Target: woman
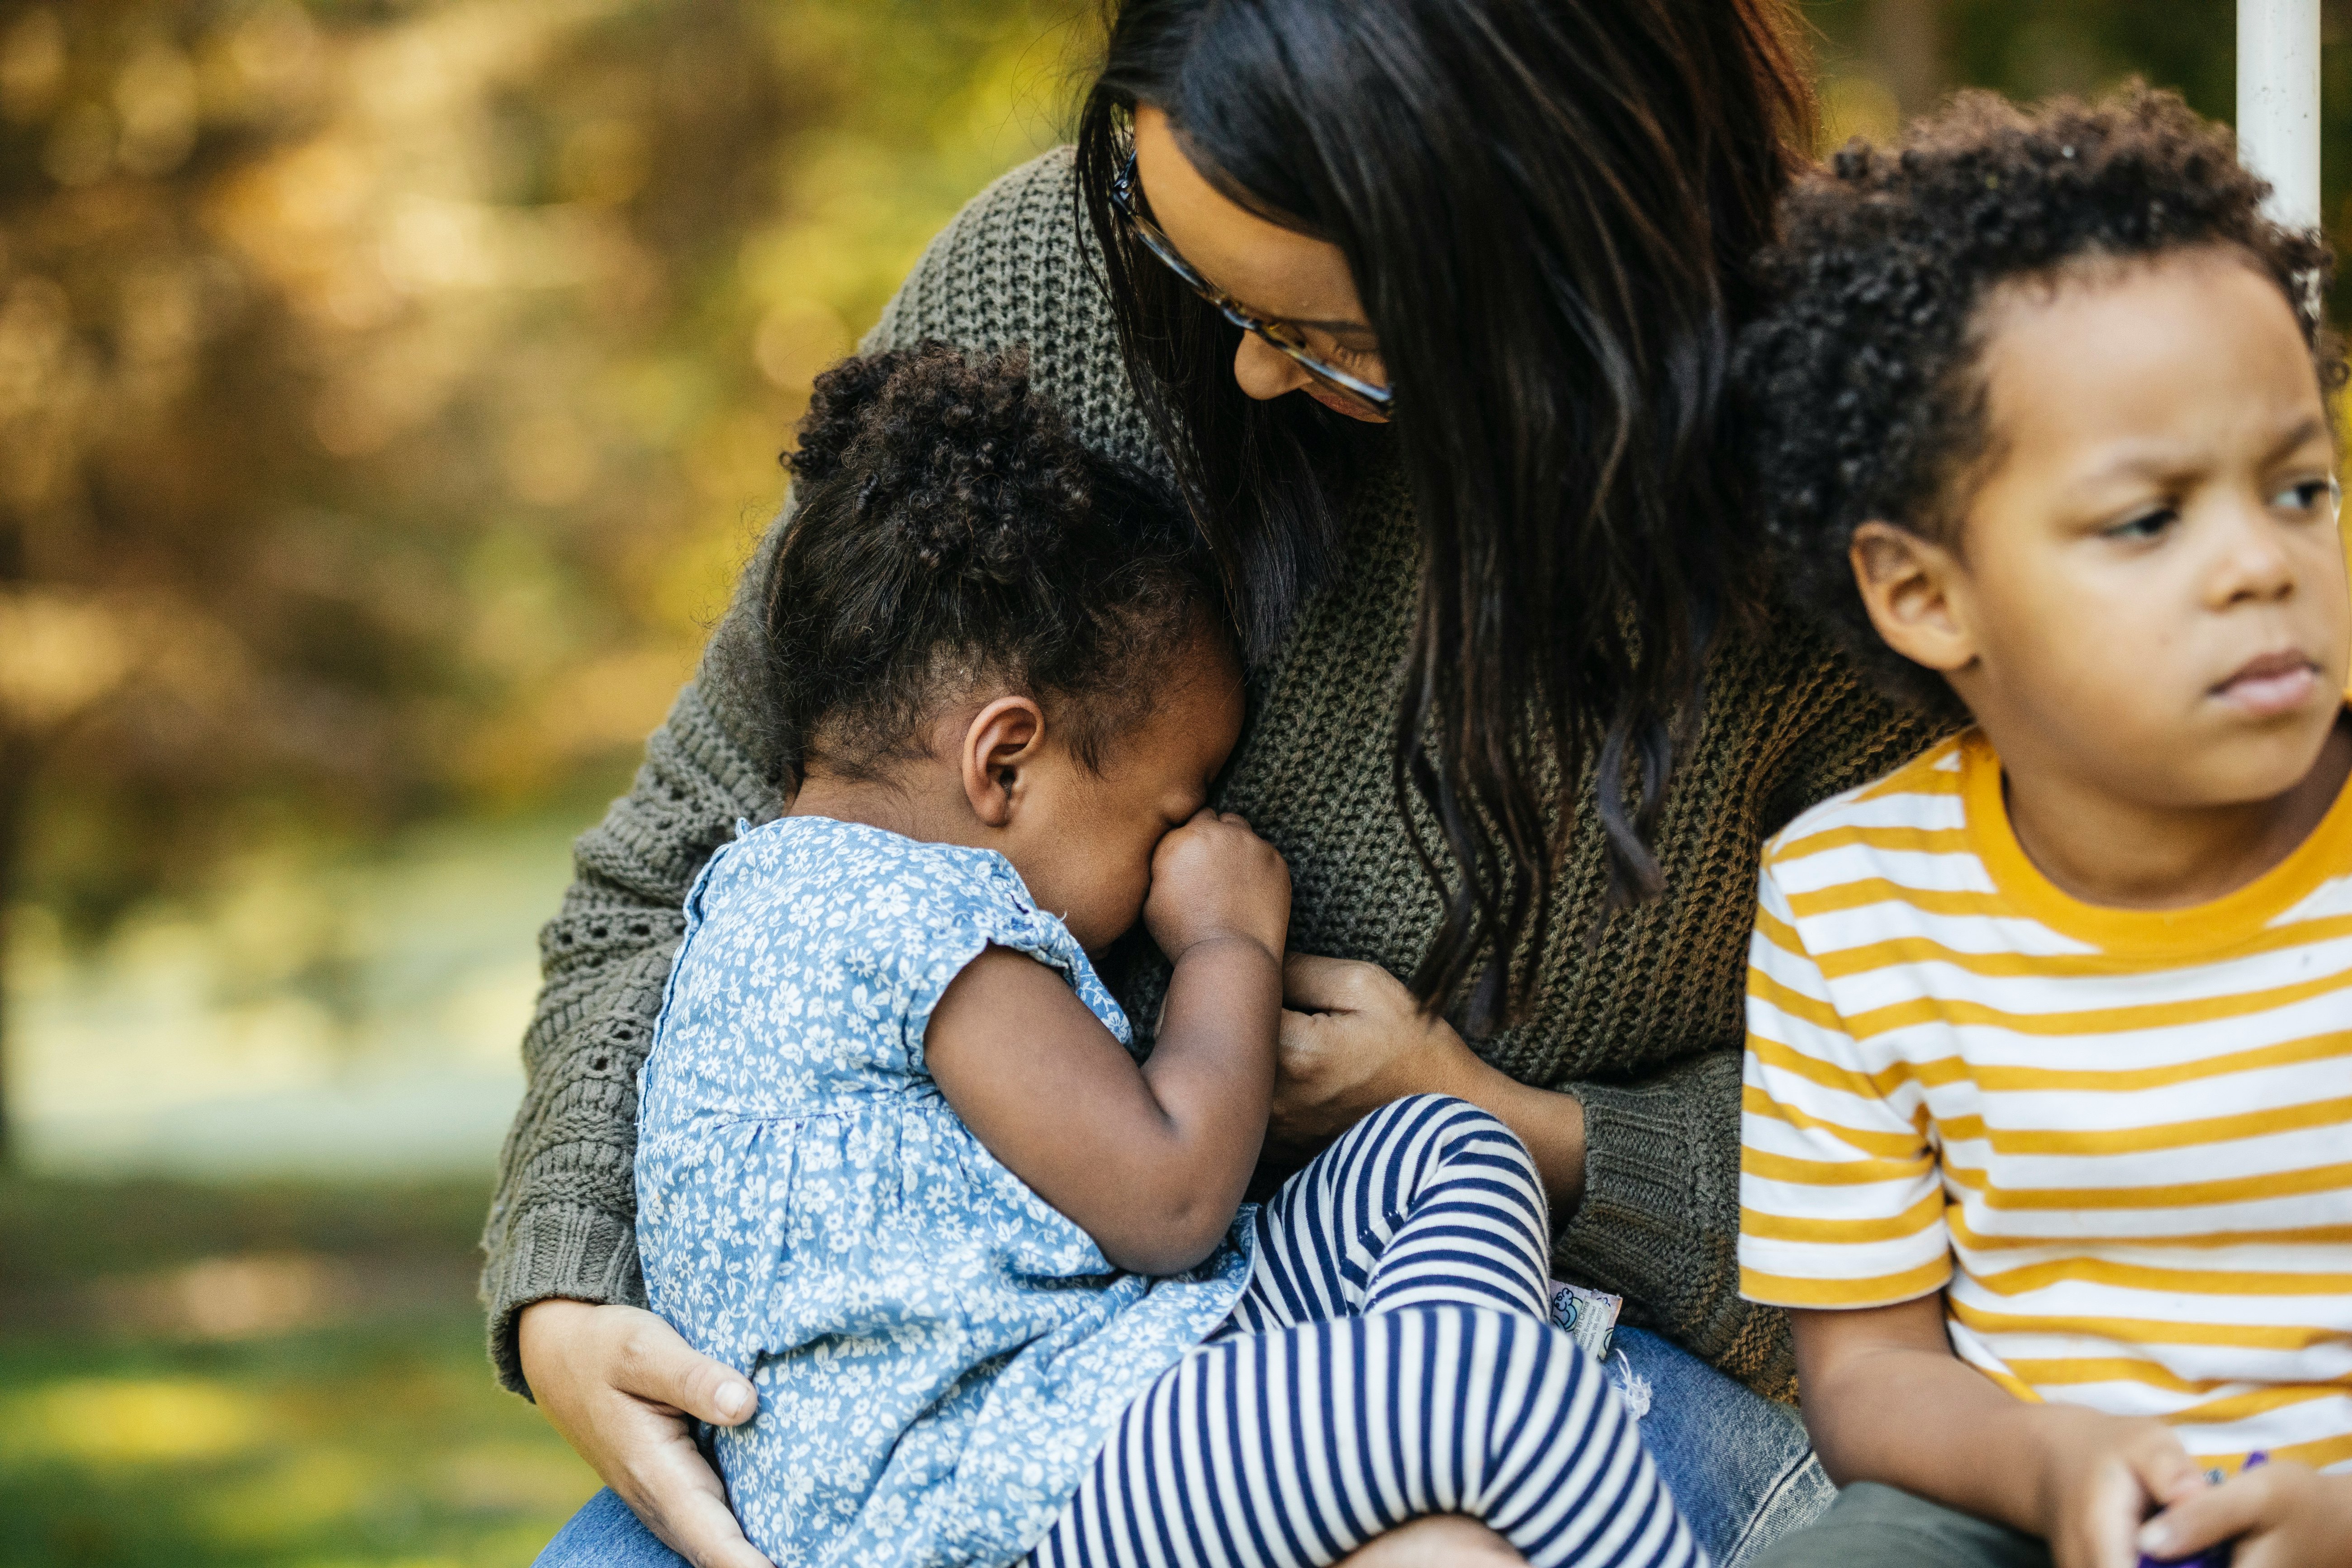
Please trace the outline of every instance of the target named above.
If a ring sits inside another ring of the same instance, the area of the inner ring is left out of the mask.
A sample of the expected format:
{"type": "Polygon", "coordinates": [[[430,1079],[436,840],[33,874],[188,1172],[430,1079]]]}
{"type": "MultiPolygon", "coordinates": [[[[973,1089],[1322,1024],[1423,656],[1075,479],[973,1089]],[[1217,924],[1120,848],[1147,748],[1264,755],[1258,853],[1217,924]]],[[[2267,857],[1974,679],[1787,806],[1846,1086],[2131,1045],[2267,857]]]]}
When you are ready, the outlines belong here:
{"type": "MultiPolygon", "coordinates": [[[[1748,266],[1811,124],[1787,0],[1127,0],[1076,150],[1019,169],[976,199],[923,257],[870,346],[940,337],[972,348],[1020,343],[1088,441],[1175,475],[1217,551],[1255,659],[1251,720],[1217,804],[1247,816],[1294,870],[1293,945],[1276,1142],[1308,1149],[1401,1095],[1442,1090],[1492,1110],[1533,1150],[1552,1195],[1558,1271],[1623,1294],[1631,1318],[1672,1336],[1620,1335],[1654,1394],[1644,1435],[1717,1562],[1736,1561],[1826,1498],[1790,1414],[1721,1375],[1784,1398],[1794,1389],[1784,1321],[1737,1298],[1739,995],[1759,843],[1802,806],[1867,777],[1924,742],[1820,643],[1775,616],[1725,429],[1728,338],[1750,307],[1748,266]]],[[[634,790],[579,847],[579,879],[545,937],[546,988],[525,1049],[530,1078],[486,1237],[493,1352],[508,1386],[530,1393],[620,1495],[696,1563],[755,1565],[678,1414],[740,1421],[750,1390],[644,1313],[630,1226],[634,1086],[695,871],[737,822],[777,805],[754,719],[772,678],[740,605],[659,733],[634,790]]],[[[559,1542],[549,1561],[630,1561],[653,1543],[607,1494],[559,1542]]],[[[1150,955],[1130,955],[1126,998],[1148,1019],[1159,980],[1150,955]]]]}

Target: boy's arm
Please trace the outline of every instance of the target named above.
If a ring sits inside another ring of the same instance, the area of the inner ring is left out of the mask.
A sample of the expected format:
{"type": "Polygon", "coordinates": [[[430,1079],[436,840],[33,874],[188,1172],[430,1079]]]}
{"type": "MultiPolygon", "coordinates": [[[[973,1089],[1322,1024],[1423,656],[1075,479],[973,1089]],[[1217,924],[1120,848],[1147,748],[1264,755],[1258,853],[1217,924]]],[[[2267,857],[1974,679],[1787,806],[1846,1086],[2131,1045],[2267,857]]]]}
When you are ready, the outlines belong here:
{"type": "MultiPolygon", "coordinates": [[[[1797,914],[1798,900],[1839,888],[1854,873],[1799,824],[1795,842],[1767,847],[1748,983],[1748,1040],[1743,1081],[1740,1265],[1744,1293],[1789,1307],[1805,1420],[1827,1472],[1841,1485],[1874,1480],[2045,1539],[2060,1568],[2136,1568],[2133,1537],[2149,1508],[2204,1487],[2201,1473],[2167,1426],[2021,1398],[1958,1358],[1947,1335],[1944,1288],[1954,1271],[1940,1165],[1923,1089],[1900,1056],[1855,1037],[1807,933],[1835,944],[1838,927],[1810,928],[1797,914]]],[[[1883,987],[1864,994],[1864,1005],[1885,1008],[1893,999],[1883,987]]]]}
{"type": "Polygon", "coordinates": [[[2044,1539],[2061,1568],[2133,1568],[2138,1558],[2135,1537],[2150,1505],[2192,1497],[2207,1489],[2200,1468],[2163,1423],[2020,1400],[1956,1357],[1948,1345],[1940,1293],[1891,1306],[1854,1310],[1795,1310],[1790,1312],[1806,1425],[1829,1476],[1841,1486],[1874,1480],[2044,1539]]]}

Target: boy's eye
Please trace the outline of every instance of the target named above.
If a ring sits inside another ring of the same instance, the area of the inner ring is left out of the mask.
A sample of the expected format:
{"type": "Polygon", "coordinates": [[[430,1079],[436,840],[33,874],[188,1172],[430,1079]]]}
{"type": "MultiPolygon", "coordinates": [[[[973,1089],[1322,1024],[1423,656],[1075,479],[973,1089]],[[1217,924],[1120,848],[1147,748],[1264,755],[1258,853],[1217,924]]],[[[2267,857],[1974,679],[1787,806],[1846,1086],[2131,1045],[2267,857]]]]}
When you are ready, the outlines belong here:
{"type": "Polygon", "coordinates": [[[2334,512],[2340,493],[2336,480],[2332,478],[2302,480],[2287,487],[2273,497],[2272,505],[2284,510],[2308,515],[2334,512]]]}
{"type": "Polygon", "coordinates": [[[2139,513],[2105,531],[2107,537],[2125,542],[2143,542],[2159,538],[2179,519],[2177,510],[2169,507],[2160,507],[2139,513]]]}

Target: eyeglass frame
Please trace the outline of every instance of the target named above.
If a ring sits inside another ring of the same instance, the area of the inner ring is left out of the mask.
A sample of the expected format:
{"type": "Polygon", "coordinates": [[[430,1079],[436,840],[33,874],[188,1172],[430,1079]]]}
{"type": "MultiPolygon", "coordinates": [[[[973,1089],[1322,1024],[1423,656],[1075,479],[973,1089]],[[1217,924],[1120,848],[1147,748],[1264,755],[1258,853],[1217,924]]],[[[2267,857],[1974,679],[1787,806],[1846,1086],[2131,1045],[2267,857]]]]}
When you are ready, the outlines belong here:
{"type": "Polygon", "coordinates": [[[1210,282],[1189,263],[1164,233],[1136,207],[1136,155],[1132,150],[1109,186],[1109,202],[1144,247],[1190,289],[1230,322],[1274,348],[1327,387],[1368,405],[1376,413],[1386,416],[1393,407],[1394,393],[1331,365],[1296,343],[1276,334],[1297,330],[1283,319],[1259,315],[1210,282]]]}

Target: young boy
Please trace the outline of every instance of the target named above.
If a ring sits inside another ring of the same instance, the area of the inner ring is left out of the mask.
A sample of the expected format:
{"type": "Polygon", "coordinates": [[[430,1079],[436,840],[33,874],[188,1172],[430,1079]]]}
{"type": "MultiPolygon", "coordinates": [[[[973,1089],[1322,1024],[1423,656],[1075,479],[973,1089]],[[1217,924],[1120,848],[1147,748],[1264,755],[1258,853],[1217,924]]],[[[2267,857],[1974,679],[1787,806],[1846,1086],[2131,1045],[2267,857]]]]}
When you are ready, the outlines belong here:
{"type": "Polygon", "coordinates": [[[2095,109],[2067,102],[2032,113],[1969,95],[1889,153],[1852,146],[1791,196],[1786,241],[1766,264],[1778,300],[1741,345],[1768,514],[1795,584],[1890,686],[1974,726],[1881,781],[1804,814],[1767,848],[1751,959],[1739,1258],[1747,1297],[1791,1309],[1807,1424],[1843,1495],[1825,1521],[1766,1554],[1767,1564],[2043,1564],[2128,1568],[2234,1540],[2238,1568],[2352,1563],[2352,807],[2345,685],[2352,636],[2328,403],[2342,366],[2314,310],[2326,253],[2261,216],[2262,185],[2178,99],[2140,89],[2095,109]]]}

